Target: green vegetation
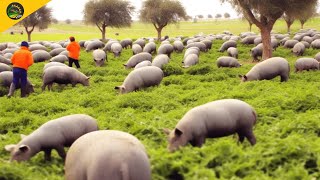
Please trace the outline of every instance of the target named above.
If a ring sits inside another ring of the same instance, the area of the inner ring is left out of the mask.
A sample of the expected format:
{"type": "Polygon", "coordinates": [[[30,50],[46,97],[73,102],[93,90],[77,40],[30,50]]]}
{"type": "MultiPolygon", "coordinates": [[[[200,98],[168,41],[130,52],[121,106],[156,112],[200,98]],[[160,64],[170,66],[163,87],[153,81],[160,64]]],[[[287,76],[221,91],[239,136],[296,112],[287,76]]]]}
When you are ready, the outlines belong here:
{"type": "MultiPolygon", "coordinates": [[[[217,58],[227,53],[217,52],[223,41],[214,41],[213,48],[207,53],[200,53],[200,64],[188,69],[181,68],[182,54],[173,53],[171,61],[165,68],[166,76],[159,87],[155,87],[119,96],[113,87],[121,84],[130,71],[123,68],[122,64],[126,62],[132,54],[130,49],[124,50],[120,58],[114,58],[112,54],[108,52],[108,63],[102,67],[95,67],[91,54],[83,50],[80,57],[81,71],[87,75],[91,76],[89,88],[78,84],[74,89],[70,86],[60,87],[54,84],[52,92],[41,92],[43,63],[34,64],[29,71],[29,78],[35,86],[35,93],[24,99],[19,98],[20,93],[18,90],[13,98],[0,97],[0,147],[18,142],[20,138],[19,134],[28,134],[47,121],[63,116],[76,113],[85,113],[96,118],[101,129],[114,129],[124,131],[132,134],[142,141],[148,152],[152,166],[152,176],[154,180],[175,179],[199,180],[205,179],[320,179],[320,173],[320,110],[320,75],[319,71],[302,72],[297,74],[293,73],[293,66],[296,59],[289,50],[281,47],[274,52],[274,56],[281,56],[286,58],[290,63],[292,69],[289,81],[281,84],[279,77],[269,81],[254,81],[241,84],[238,75],[247,73],[253,66],[249,51],[252,46],[239,45],[239,59],[243,65],[241,68],[217,68],[215,63],[217,58]],[[212,101],[226,98],[234,98],[242,100],[252,105],[258,113],[258,119],[254,131],[257,138],[257,144],[253,147],[246,141],[242,144],[237,144],[237,138],[232,136],[214,139],[208,139],[202,148],[193,147],[189,145],[174,153],[169,153],[166,148],[167,140],[161,128],[173,128],[185,113],[193,107],[212,101]]],[[[0,179],[62,180],[64,175],[63,162],[54,150],[52,162],[45,162],[41,152],[26,163],[9,163],[9,153],[0,148],[0,179]]],[[[182,35],[189,36],[200,32],[207,33],[219,33],[223,30],[229,30],[235,34],[248,29],[247,23],[238,21],[213,22],[181,23],[178,30],[173,26],[166,27],[163,33],[171,36],[182,35]]],[[[34,40],[61,40],[73,35],[78,39],[87,39],[101,37],[96,28],[79,25],[51,25],[58,33],[43,32],[34,34],[34,40]]],[[[107,30],[107,36],[115,38],[114,32],[120,32],[119,38],[137,38],[143,36],[155,36],[152,26],[137,23],[133,25],[132,29],[115,29],[107,30]]],[[[13,36],[5,33],[0,36],[1,42],[8,41],[20,41],[22,36],[13,36]]],[[[306,28],[312,27],[318,29],[319,23],[317,19],[306,22],[306,28]]],[[[276,31],[286,32],[286,26],[284,21],[280,21],[276,26],[276,31]]],[[[312,57],[319,51],[308,49],[304,56],[312,57]]],[[[0,89],[0,96],[7,94],[7,90],[0,89]]],[[[297,30],[298,24],[294,23],[292,30],[297,30]]]]}

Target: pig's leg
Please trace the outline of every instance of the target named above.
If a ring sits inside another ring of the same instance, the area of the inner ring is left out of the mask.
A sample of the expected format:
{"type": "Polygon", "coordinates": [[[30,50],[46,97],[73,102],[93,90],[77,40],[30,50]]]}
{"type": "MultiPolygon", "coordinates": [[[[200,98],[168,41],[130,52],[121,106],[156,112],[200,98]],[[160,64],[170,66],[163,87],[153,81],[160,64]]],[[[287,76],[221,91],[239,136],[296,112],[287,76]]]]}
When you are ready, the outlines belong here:
{"type": "Polygon", "coordinates": [[[44,154],[45,152],[44,157],[46,161],[51,161],[51,149],[45,149],[44,152],[44,154]]]}
{"type": "Polygon", "coordinates": [[[66,155],[65,151],[63,146],[57,146],[59,147],[55,148],[57,151],[59,155],[62,159],[65,159],[66,155]]]}
{"type": "Polygon", "coordinates": [[[245,137],[246,137],[251,144],[252,146],[256,144],[256,139],[252,131],[253,130],[248,130],[246,133],[245,137]]]}

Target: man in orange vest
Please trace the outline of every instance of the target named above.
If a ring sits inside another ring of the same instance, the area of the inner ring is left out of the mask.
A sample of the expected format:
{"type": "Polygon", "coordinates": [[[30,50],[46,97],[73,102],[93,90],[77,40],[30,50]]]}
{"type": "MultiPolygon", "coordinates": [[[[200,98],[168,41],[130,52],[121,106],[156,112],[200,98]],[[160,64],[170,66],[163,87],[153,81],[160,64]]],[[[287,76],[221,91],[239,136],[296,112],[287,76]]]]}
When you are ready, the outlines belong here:
{"type": "Polygon", "coordinates": [[[28,69],[34,62],[32,55],[32,53],[28,50],[29,44],[25,41],[24,40],[21,44],[21,48],[12,55],[11,61],[13,65],[13,80],[10,86],[9,94],[6,96],[10,97],[13,96],[15,89],[19,86],[19,82],[20,82],[21,90],[21,97],[26,97],[27,79],[27,71],[28,69]]]}
{"type": "Polygon", "coordinates": [[[70,37],[69,40],[70,38],[70,43],[67,47],[67,49],[69,52],[68,56],[69,60],[69,66],[72,67],[72,64],[75,63],[76,67],[79,68],[80,68],[79,60],[77,59],[79,59],[80,51],[80,45],[76,42],[74,37],[70,37]]]}

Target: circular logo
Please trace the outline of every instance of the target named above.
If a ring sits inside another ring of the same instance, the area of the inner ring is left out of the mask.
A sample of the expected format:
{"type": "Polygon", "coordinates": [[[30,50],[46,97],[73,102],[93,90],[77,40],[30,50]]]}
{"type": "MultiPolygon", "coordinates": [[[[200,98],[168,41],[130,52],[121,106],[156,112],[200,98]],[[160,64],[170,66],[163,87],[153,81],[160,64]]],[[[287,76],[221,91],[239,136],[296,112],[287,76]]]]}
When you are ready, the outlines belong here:
{"type": "Polygon", "coordinates": [[[24,8],[23,7],[20,3],[14,2],[10,4],[9,4],[7,8],[7,15],[10,19],[14,20],[18,20],[19,19],[23,16],[24,12],[24,8]]]}

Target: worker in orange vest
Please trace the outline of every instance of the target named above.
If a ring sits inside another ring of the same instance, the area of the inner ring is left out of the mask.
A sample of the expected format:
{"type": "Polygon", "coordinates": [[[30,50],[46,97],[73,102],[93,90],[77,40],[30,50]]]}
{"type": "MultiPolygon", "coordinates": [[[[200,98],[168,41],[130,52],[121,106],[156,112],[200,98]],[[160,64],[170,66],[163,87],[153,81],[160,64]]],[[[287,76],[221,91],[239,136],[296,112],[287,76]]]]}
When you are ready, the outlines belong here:
{"type": "Polygon", "coordinates": [[[70,37],[69,40],[70,38],[70,43],[67,47],[68,52],[69,52],[68,56],[69,62],[69,66],[72,67],[72,64],[75,63],[76,67],[79,68],[80,68],[79,60],[80,50],[80,45],[76,42],[74,37],[70,37]]]}
{"type": "Polygon", "coordinates": [[[21,48],[12,55],[11,61],[13,65],[13,80],[10,86],[9,94],[6,96],[10,97],[13,96],[15,90],[19,85],[20,82],[21,90],[21,97],[26,97],[27,85],[27,73],[29,66],[31,66],[34,62],[32,54],[28,49],[29,45],[25,40],[21,44],[21,48]]]}

